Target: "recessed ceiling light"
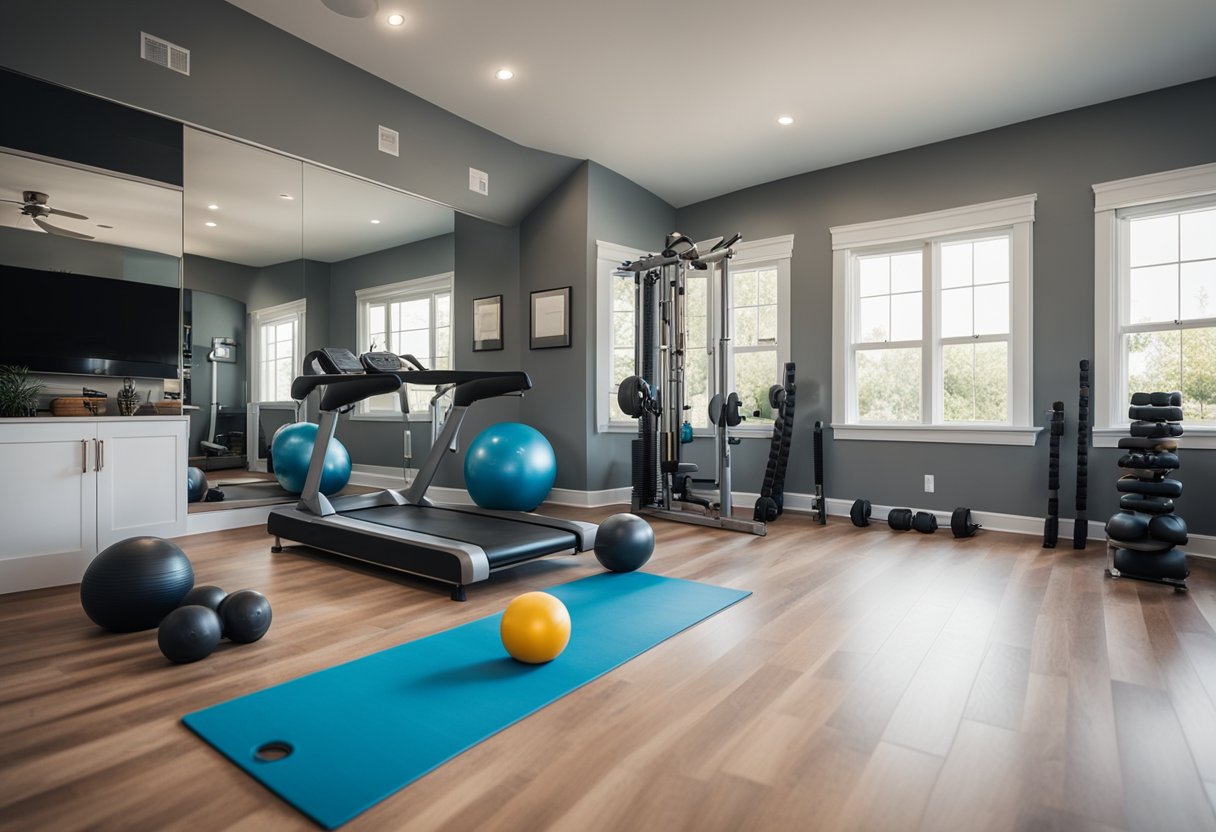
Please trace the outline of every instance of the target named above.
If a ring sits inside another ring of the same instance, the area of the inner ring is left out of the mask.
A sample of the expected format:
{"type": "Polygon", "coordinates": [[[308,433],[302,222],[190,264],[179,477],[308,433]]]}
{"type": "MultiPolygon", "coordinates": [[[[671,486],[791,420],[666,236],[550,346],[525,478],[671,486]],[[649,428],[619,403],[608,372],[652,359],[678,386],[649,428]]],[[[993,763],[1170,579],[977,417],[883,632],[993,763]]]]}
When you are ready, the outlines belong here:
{"type": "Polygon", "coordinates": [[[218,205],[213,203],[214,204],[208,204],[207,207],[208,209],[213,211],[218,210],[219,206],[218,205]]]}
{"type": "Polygon", "coordinates": [[[208,221],[203,224],[208,227],[216,227],[217,225],[218,224],[212,221],[208,221]]]}
{"type": "Polygon", "coordinates": [[[387,21],[390,26],[399,26],[403,25],[405,19],[403,15],[399,13],[393,13],[388,16],[387,21]]]}
{"type": "Polygon", "coordinates": [[[372,223],[370,224],[379,224],[382,222],[378,219],[373,219],[369,221],[372,223]]]}
{"type": "Polygon", "coordinates": [[[779,125],[786,126],[792,125],[794,121],[793,117],[787,115],[783,115],[777,118],[777,122],[779,125]]]}
{"type": "Polygon", "coordinates": [[[283,193],[279,195],[281,199],[288,200],[294,200],[294,198],[291,194],[283,193]]]}
{"type": "Polygon", "coordinates": [[[504,68],[495,72],[495,78],[502,81],[511,80],[514,76],[514,71],[504,68]]]}

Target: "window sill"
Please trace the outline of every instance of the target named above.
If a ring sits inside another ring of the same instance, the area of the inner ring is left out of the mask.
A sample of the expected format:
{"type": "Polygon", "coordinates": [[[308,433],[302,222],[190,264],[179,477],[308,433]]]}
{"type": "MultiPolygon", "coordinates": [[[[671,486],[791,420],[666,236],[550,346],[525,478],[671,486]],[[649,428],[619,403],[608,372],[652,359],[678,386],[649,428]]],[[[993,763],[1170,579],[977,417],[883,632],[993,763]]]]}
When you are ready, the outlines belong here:
{"type": "Polygon", "coordinates": [[[832,424],[832,439],[936,443],[1034,446],[1042,427],[1028,427],[973,425],[967,426],[925,425],[905,426],[883,425],[832,424]]]}
{"type": "MultiPolygon", "coordinates": [[[[1179,450],[1216,449],[1216,428],[1210,427],[1200,427],[1188,428],[1183,422],[1184,434],[1179,438],[1179,450]]],[[[1102,448],[1117,448],[1119,439],[1130,436],[1127,426],[1115,427],[1093,428],[1091,432],[1093,447],[1102,448]]]]}

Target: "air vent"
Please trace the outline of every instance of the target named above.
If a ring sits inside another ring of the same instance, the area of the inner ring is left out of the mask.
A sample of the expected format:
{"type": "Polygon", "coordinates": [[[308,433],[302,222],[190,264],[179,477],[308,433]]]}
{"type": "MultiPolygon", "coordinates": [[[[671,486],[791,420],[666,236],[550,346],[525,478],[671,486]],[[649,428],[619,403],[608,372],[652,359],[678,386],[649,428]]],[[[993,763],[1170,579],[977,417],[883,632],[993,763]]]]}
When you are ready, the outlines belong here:
{"type": "Polygon", "coordinates": [[[399,156],[399,135],[398,131],[393,130],[382,125],[378,127],[378,149],[382,152],[395,156],[399,156]]]}
{"type": "Polygon", "coordinates": [[[469,169],[469,189],[474,192],[484,195],[488,195],[488,173],[471,167],[469,169]]]}
{"type": "Polygon", "coordinates": [[[190,75],[190,52],[186,49],[154,36],[141,32],[141,58],[185,75],[190,75]]]}

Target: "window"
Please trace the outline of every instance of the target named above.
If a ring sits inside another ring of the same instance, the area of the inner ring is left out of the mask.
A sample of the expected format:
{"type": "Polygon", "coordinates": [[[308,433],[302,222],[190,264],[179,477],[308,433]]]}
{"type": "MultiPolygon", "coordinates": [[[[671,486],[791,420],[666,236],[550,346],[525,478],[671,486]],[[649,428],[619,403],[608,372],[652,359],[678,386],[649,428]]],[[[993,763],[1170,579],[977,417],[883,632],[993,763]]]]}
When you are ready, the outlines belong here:
{"type": "MultiPolygon", "coordinates": [[[[452,334],[451,315],[453,274],[445,274],[356,291],[358,347],[360,351],[383,350],[414,357],[427,369],[452,369],[452,334]]],[[[386,394],[365,400],[359,404],[356,414],[370,418],[401,419],[400,400],[398,394],[386,394]]],[[[408,393],[411,420],[429,420],[429,402],[436,392],[433,388],[410,385],[408,393]]]]}
{"type": "Polygon", "coordinates": [[[1031,413],[1031,234],[1035,199],[1033,195],[933,213],[832,228],[834,285],[833,410],[834,438],[1031,445],[1037,433],[1031,413]]]}
{"type": "Polygon", "coordinates": [[[1095,445],[1113,447],[1126,431],[1128,398],[1133,391],[1182,391],[1189,447],[1216,447],[1216,164],[1197,167],[1095,185],[1095,354],[1097,368],[1109,374],[1095,401],[1095,445]]]}
{"type": "Polygon", "coordinates": [[[300,374],[303,350],[306,302],[302,299],[274,307],[251,312],[251,388],[255,393],[256,401],[261,403],[280,402],[291,402],[291,385],[296,376],[300,374]]]}
{"type": "MultiPolygon", "coordinates": [[[[759,410],[764,418],[769,418],[768,389],[782,381],[782,368],[789,359],[790,262],[792,255],[793,235],[762,240],[735,244],[736,256],[730,261],[732,338],[730,354],[725,357],[733,391],[739,394],[745,416],[759,410]]],[[[621,262],[637,258],[638,250],[597,241],[597,265],[599,297],[599,383],[598,430],[636,431],[637,422],[620,412],[615,395],[621,379],[634,374],[637,317],[635,287],[632,275],[621,277],[613,274],[621,262]]],[[[710,433],[708,402],[716,391],[721,287],[717,266],[703,271],[688,270],[685,279],[685,318],[688,335],[685,347],[685,399],[688,420],[699,433],[710,433]]],[[[771,435],[771,424],[745,421],[735,432],[771,435]]]]}

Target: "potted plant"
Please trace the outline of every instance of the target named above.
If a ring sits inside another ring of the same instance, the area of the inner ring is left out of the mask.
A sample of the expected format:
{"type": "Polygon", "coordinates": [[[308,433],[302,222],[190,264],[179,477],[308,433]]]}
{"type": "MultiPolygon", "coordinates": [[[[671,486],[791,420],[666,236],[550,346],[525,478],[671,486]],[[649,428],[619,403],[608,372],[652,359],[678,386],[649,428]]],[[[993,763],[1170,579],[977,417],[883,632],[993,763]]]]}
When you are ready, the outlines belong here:
{"type": "Polygon", "coordinates": [[[36,415],[38,399],[44,388],[43,384],[30,378],[28,368],[23,366],[0,365],[0,417],[26,417],[36,415]]]}

